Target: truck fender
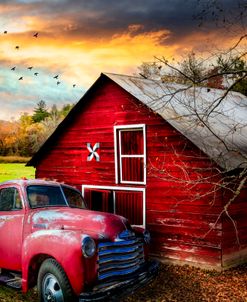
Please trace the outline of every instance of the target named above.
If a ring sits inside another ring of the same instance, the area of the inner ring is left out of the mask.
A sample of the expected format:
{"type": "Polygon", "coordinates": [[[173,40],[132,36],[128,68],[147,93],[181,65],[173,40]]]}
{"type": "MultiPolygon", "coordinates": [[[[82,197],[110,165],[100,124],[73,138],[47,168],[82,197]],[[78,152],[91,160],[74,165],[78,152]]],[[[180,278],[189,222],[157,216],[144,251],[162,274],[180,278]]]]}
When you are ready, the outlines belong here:
{"type": "Polygon", "coordinates": [[[75,293],[78,294],[83,291],[84,279],[84,266],[81,248],[81,243],[84,236],[79,231],[63,230],[39,230],[32,233],[25,238],[22,251],[22,286],[23,292],[27,292],[29,285],[29,269],[34,259],[38,259],[39,255],[48,258],[53,258],[61,265],[65,272],[75,293]]]}

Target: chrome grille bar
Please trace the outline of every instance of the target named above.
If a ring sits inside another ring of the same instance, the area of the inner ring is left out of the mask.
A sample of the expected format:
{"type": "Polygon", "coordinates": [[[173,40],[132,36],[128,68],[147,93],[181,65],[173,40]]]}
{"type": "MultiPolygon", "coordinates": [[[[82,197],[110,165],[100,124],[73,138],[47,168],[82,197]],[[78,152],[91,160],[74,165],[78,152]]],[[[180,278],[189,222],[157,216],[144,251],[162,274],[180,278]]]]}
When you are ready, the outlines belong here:
{"type": "Polygon", "coordinates": [[[110,248],[118,246],[125,246],[135,244],[139,242],[137,238],[129,240],[119,240],[112,242],[103,242],[99,243],[99,249],[110,248]]]}
{"type": "Polygon", "coordinates": [[[139,245],[133,245],[135,246],[127,247],[115,248],[114,250],[110,249],[101,251],[99,251],[99,255],[101,256],[110,255],[114,252],[114,254],[125,254],[125,253],[127,254],[135,252],[139,250],[140,249],[139,245]]]}
{"type": "Polygon", "coordinates": [[[116,281],[122,279],[126,276],[126,277],[131,274],[138,270],[144,262],[144,258],[143,245],[142,241],[134,236],[133,237],[133,233],[128,237],[126,231],[121,235],[113,242],[101,242],[98,246],[99,250],[98,257],[98,266],[99,264],[98,273],[98,277],[99,281],[106,280],[116,281]]]}
{"type": "Polygon", "coordinates": [[[125,263],[107,263],[102,266],[100,266],[100,272],[103,272],[108,270],[112,270],[125,269],[136,265],[136,263],[141,263],[143,262],[143,258],[142,255],[138,257],[140,258],[136,258],[131,261],[129,261],[125,263]]]}
{"type": "Polygon", "coordinates": [[[137,266],[123,270],[116,271],[112,271],[104,274],[102,274],[99,276],[99,280],[101,280],[111,277],[115,276],[119,276],[128,275],[136,271],[140,266],[141,265],[137,266]]]}

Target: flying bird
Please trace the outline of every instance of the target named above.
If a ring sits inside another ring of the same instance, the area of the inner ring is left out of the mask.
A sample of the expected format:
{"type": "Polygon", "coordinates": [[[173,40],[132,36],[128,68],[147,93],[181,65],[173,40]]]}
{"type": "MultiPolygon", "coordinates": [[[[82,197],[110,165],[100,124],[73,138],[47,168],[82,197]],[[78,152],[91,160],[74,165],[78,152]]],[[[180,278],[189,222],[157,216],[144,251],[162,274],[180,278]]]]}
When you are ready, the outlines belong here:
{"type": "Polygon", "coordinates": [[[34,75],[37,76],[38,74],[38,72],[35,72],[34,75]]]}
{"type": "Polygon", "coordinates": [[[7,34],[7,31],[5,29],[4,34],[7,34]]]}
{"type": "Polygon", "coordinates": [[[62,82],[60,82],[58,80],[57,85],[58,85],[62,82]]]}
{"type": "Polygon", "coordinates": [[[17,80],[23,80],[23,77],[21,77],[17,80]]]}
{"type": "Polygon", "coordinates": [[[18,44],[15,48],[15,49],[19,49],[19,48],[18,44]]]}
{"type": "Polygon", "coordinates": [[[39,33],[37,32],[32,36],[35,37],[37,38],[39,33]]]}
{"type": "Polygon", "coordinates": [[[59,75],[57,75],[52,78],[57,79],[58,79],[59,75]]]}
{"type": "Polygon", "coordinates": [[[13,71],[17,68],[15,66],[10,69],[13,71]]]}
{"type": "Polygon", "coordinates": [[[31,66],[26,69],[32,70],[33,66],[31,66]]]}
{"type": "Polygon", "coordinates": [[[75,88],[76,84],[73,84],[73,88],[75,88]]]}

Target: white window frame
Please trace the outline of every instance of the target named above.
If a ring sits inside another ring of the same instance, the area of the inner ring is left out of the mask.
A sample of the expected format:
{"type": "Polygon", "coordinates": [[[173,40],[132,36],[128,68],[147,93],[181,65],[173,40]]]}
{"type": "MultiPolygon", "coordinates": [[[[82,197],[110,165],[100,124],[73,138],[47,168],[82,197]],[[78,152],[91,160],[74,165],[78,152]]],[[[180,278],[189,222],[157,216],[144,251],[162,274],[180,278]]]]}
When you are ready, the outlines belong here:
{"type": "Polygon", "coordinates": [[[146,189],[144,188],[123,187],[111,186],[86,185],[82,185],[82,195],[84,198],[85,193],[85,189],[94,189],[105,190],[109,190],[113,191],[113,202],[114,214],[116,211],[116,203],[115,192],[118,191],[125,191],[142,192],[143,200],[143,224],[141,225],[132,225],[135,226],[146,228],[146,189]]]}
{"type": "Polygon", "coordinates": [[[139,184],[146,185],[146,125],[144,124],[132,124],[130,125],[120,125],[114,126],[114,138],[115,160],[115,183],[117,184],[121,183],[122,184],[139,184]],[[143,133],[143,154],[137,155],[122,155],[121,152],[121,130],[131,130],[135,131],[139,130],[142,129],[143,133]],[[143,180],[142,182],[138,181],[128,181],[122,180],[122,158],[135,158],[133,157],[139,158],[143,158],[144,171],[143,172],[143,180]],[[116,136],[119,131],[119,137],[116,136]],[[118,175],[118,174],[120,174],[120,180],[118,175]],[[119,151],[119,157],[118,154],[118,149],[119,151]],[[119,170],[120,173],[118,173],[118,168],[119,170]],[[118,159],[119,161],[119,166],[118,163],[118,159]]]}

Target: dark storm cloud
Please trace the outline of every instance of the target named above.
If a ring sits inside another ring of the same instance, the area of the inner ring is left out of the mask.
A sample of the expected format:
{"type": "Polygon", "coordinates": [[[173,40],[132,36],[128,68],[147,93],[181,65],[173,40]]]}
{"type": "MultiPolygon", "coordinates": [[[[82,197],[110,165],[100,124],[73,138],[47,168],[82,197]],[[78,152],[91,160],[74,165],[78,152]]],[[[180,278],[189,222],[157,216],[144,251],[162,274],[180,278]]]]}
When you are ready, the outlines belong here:
{"type": "Polygon", "coordinates": [[[170,40],[165,43],[171,43],[174,38],[178,38],[188,34],[197,29],[201,21],[206,31],[216,27],[218,13],[219,14],[229,19],[229,15],[234,15],[241,5],[243,8],[247,1],[225,0],[165,0],[124,0],[120,1],[112,0],[52,0],[39,1],[37,0],[12,0],[8,1],[0,0],[0,3],[21,5],[25,8],[22,13],[25,14],[27,7],[29,15],[39,16],[47,21],[47,30],[54,29],[59,35],[59,32],[64,35],[66,33],[73,37],[106,37],[125,32],[130,24],[139,24],[144,25],[135,34],[142,32],[147,32],[168,29],[172,32],[170,40]],[[64,21],[68,22],[68,26],[64,26],[64,21]]]}
{"type": "Polygon", "coordinates": [[[125,0],[121,1],[111,0],[104,1],[100,0],[83,1],[79,0],[67,1],[42,1],[43,6],[39,8],[41,13],[55,15],[58,19],[65,18],[70,18],[74,25],[70,28],[70,34],[91,36],[96,37],[111,35],[123,32],[127,29],[129,24],[143,24],[142,31],[145,32],[168,29],[173,33],[174,37],[186,35],[192,31],[198,29],[198,25],[203,22],[204,27],[208,29],[216,27],[217,17],[226,17],[229,21],[230,15],[236,15],[236,10],[239,10],[240,5],[246,3],[246,1],[227,0],[210,1],[186,0],[152,0],[125,0]]]}
{"type": "MultiPolygon", "coordinates": [[[[97,36],[99,37],[124,32],[130,24],[139,24],[143,25],[141,32],[147,32],[165,29],[170,29],[174,34],[190,32],[196,21],[192,19],[193,12],[194,14],[195,1],[190,1],[170,0],[166,1],[156,0],[151,1],[143,0],[137,0],[133,1],[129,0],[121,1],[110,0],[106,1],[94,0],[92,1],[65,1],[52,9],[53,13],[61,18],[61,14],[66,18],[70,18],[74,25],[71,29],[71,34],[76,35],[97,36]]],[[[49,3],[49,7],[44,8],[49,15],[54,4],[49,3]]]]}

